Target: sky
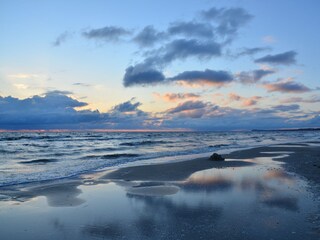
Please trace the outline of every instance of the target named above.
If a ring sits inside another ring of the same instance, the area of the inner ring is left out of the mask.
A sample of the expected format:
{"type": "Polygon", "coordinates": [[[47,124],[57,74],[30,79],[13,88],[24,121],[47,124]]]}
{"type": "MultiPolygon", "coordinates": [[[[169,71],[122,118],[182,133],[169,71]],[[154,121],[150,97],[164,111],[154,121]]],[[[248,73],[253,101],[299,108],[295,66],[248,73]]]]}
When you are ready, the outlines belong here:
{"type": "Polygon", "coordinates": [[[240,130],[320,127],[320,84],[319,79],[320,31],[316,30],[320,22],[320,2],[316,0],[303,1],[279,0],[258,1],[254,0],[221,1],[217,0],[164,0],[160,1],[138,0],[90,0],[49,1],[43,0],[2,0],[0,7],[0,130],[76,129],[133,130],[240,130]]]}

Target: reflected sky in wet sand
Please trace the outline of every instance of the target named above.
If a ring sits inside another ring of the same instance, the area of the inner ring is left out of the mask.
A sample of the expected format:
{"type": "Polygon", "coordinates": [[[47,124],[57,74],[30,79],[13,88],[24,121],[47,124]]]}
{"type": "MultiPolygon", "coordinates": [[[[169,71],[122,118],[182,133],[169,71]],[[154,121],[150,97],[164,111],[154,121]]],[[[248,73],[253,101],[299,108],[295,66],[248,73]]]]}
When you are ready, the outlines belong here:
{"type": "Polygon", "coordinates": [[[0,231],[1,239],[210,239],[317,239],[316,235],[310,233],[312,230],[306,218],[317,209],[311,197],[306,190],[306,182],[284,171],[279,163],[271,161],[267,158],[247,160],[256,164],[240,167],[217,168],[196,172],[183,181],[165,182],[142,182],[94,180],[86,179],[85,184],[81,181],[20,189],[15,191],[3,190],[0,205],[0,231]]]}

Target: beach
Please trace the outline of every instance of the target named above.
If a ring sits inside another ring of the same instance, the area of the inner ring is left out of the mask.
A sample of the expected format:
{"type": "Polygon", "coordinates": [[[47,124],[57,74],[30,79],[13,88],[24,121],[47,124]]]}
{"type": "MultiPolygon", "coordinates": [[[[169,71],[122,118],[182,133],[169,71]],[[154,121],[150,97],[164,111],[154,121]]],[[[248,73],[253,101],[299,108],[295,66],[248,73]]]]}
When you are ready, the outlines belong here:
{"type": "Polygon", "coordinates": [[[320,151],[319,142],[302,143],[273,145],[237,151],[224,155],[225,161],[210,161],[208,156],[191,160],[133,166],[87,174],[65,179],[1,187],[0,192],[0,239],[210,239],[319,239],[320,229],[319,195],[320,151]]]}

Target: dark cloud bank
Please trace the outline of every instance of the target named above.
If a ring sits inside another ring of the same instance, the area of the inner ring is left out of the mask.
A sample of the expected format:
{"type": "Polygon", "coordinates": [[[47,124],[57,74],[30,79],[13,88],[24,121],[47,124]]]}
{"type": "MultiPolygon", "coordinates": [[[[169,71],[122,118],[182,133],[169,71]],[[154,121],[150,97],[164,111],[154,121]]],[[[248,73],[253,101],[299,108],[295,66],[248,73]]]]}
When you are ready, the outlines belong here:
{"type": "Polygon", "coordinates": [[[220,107],[211,103],[198,100],[194,101],[190,100],[180,103],[164,112],[155,114],[145,112],[139,109],[142,104],[134,99],[119,104],[113,107],[107,113],[102,113],[98,111],[80,110],[88,104],[70,97],[71,92],[61,91],[48,92],[42,96],[37,95],[26,99],[19,99],[11,97],[0,97],[0,129],[18,130],[21,129],[160,129],[182,129],[182,128],[194,130],[219,130],[250,129],[253,127],[266,129],[284,127],[290,127],[317,126],[320,122],[319,113],[314,113],[304,114],[304,118],[310,118],[306,121],[299,121],[301,113],[299,104],[280,105],[265,109],[254,108],[246,109],[236,109],[225,107],[220,107]],[[290,117],[281,116],[282,112],[291,115],[290,117]]]}
{"type": "Polygon", "coordinates": [[[113,107],[108,113],[100,113],[99,111],[83,110],[76,110],[76,108],[86,107],[89,104],[79,101],[69,96],[72,93],[64,91],[51,91],[53,92],[48,92],[42,96],[37,95],[30,98],[21,99],[10,97],[0,97],[0,129],[81,129],[104,128],[123,129],[140,128],[143,121],[148,119],[148,115],[137,108],[142,104],[133,100],[131,100],[113,107]],[[128,111],[131,115],[125,115],[128,111]]]}

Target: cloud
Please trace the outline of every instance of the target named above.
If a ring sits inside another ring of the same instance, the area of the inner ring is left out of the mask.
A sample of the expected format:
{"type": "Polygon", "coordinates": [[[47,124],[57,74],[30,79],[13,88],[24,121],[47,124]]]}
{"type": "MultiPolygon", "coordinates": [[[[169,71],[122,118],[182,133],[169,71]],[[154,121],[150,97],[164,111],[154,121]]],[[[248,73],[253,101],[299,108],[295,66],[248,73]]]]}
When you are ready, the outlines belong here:
{"type": "Polygon", "coordinates": [[[153,129],[158,128],[162,120],[152,115],[151,113],[145,112],[138,108],[143,104],[139,102],[135,102],[135,97],[130,100],[111,107],[113,108],[107,113],[109,118],[108,121],[111,128],[124,129],[153,129]]]}
{"type": "Polygon", "coordinates": [[[305,113],[302,118],[300,107],[296,104],[286,105],[279,105],[268,108],[237,109],[228,107],[220,107],[209,102],[195,101],[187,101],[177,104],[177,106],[161,113],[156,113],[157,116],[139,109],[142,104],[134,101],[134,99],[116,105],[109,111],[105,113],[100,113],[99,111],[83,110],[75,110],[88,105],[86,103],[69,96],[71,93],[67,91],[50,91],[41,96],[37,95],[25,99],[21,99],[10,97],[0,97],[0,123],[1,129],[113,129],[173,129],[177,128],[181,129],[206,130],[250,129],[255,128],[265,129],[285,127],[294,127],[319,126],[320,122],[319,113],[305,113]]]}
{"type": "Polygon", "coordinates": [[[51,90],[53,91],[48,91],[43,95],[69,95],[73,94],[73,92],[64,90],[51,90]]]}
{"type": "Polygon", "coordinates": [[[93,86],[91,84],[78,82],[77,83],[73,83],[72,85],[77,86],[88,87],[93,86]]]}
{"type": "Polygon", "coordinates": [[[159,71],[154,69],[148,68],[143,65],[137,65],[135,66],[131,66],[126,69],[126,72],[123,79],[123,84],[125,87],[129,87],[137,85],[140,85],[145,86],[157,84],[164,81],[165,77],[162,72],[159,71]]]}
{"type": "Polygon", "coordinates": [[[72,92],[64,91],[53,91],[45,93],[43,96],[36,95],[25,99],[21,99],[10,97],[0,97],[0,129],[87,129],[142,129],[146,128],[151,129],[159,126],[159,119],[137,108],[142,104],[139,102],[134,102],[134,99],[114,106],[109,112],[101,113],[99,111],[81,110],[77,109],[88,105],[88,103],[80,101],[69,96],[72,92]]]}
{"type": "Polygon", "coordinates": [[[207,105],[201,101],[187,101],[179,104],[175,107],[167,110],[166,112],[171,114],[178,113],[185,111],[193,110],[198,109],[205,108],[207,105]]]}
{"type": "Polygon", "coordinates": [[[277,111],[284,112],[291,111],[295,111],[300,109],[300,106],[297,104],[292,104],[290,105],[281,105],[273,106],[272,109],[277,111]]]}
{"type": "Polygon", "coordinates": [[[195,58],[199,60],[208,60],[214,57],[221,56],[221,45],[213,41],[204,41],[196,39],[175,39],[165,44],[159,48],[145,53],[146,57],[142,63],[136,65],[142,65],[155,68],[163,68],[169,65],[176,60],[185,60],[189,58],[195,58]]]}
{"type": "Polygon", "coordinates": [[[67,31],[64,31],[66,32],[60,34],[53,43],[53,46],[57,47],[59,46],[70,38],[71,38],[72,35],[73,34],[67,31]]]}
{"type": "Polygon", "coordinates": [[[229,93],[229,96],[228,96],[231,101],[239,101],[243,98],[241,96],[235,93],[229,93]]]}
{"type": "Polygon", "coordinates": [[[187,108],[188,107],[182,108],[182,104],[178,105],[176,108],[168,109],[168,112],[173,111],[177,108],[182,110],[175,113],[168,113],[164,118],[162,125],[164,127],[177,127],[189,129],[206,130],[218,130],[225,129],[223,130],[258,129],[296,128],[298,127],[319,126],[320,122],[319,114],[315,113],[305,114],[302,118],[308,120],[301,120],[301,113],[299,105],[279,105],[268,108],[261,109],[261,108],[240,109],[228,107],[221,107],[208,103],[203,103],[198,106],[187,108]]]}
{"type": "Polygon", "coordinates": [[[167,110],[165,113],[171,115],[173,114],[176,117],[182,118],[180,117],[187,118],[200,118],[206,113],[208,104],[201,101],[185,101],[187,102],[180,103],[175,107],[167,110]]]}
{"type": "Polygon", "coordinates": [[[312,95],[314,96],[310,96],[312,97],[306,99],[301,97],[293,97],[284,99],[279,102],[283,103],[299,103],[297,102],[304,103],[316,103],[320,102],[320,96],[312,95]]]}
{"type": "Polygon", "coordinates": [[[297,52],[293,51],[288,51],[283,53],[272,55],[267,55],[263,57],[259,58],[254,61],[257,63],[266,63],[276,65],[291,65],[296,63],[296,59],[297,52]]]}
{"type": "Polygon", "coordinates": [[[118,105],[114,106],[112,110],[118,112],[124,113],[133,112],[138,110],[138,107],[142,105],[140,102],[133,103],[133,102],[131,101],[135,99],[131,99],[130,101],[127,101],[118,105]]]}
{"type": "Polygon", "coordinates": [[[242,106],[247,107],[256,105],[261,98],[262,100],[262,97],[258,96],[254,96],[249,98],[243,99],[242,104],[242,106]]]}
{"type": "Polygon", "coordinates": [[[244,71],[237,74],[237,77],[240,82],[244,84],[251,84],[259,82],[260,80],[266,76],[270,75],[276,72],[275,70],[269,69],[256,69],[258,70],[248,71],[244,71]]]}
{"type": "Polygon", "coordinates": [[[172,77],[166,78],[163,73],[157,70],[148,68],[143,64],[139,64],[141,65],[131,66],[125,70],[126,72],[123,81],[124,86],[127,87],[138,85],[144,86],[148,86],[155,85],[161,83],[169,84],[174,83],[191,86],[202,86],[206,85],[220,87],[230,83],[234,80],[233,76],[230,72],[224,71],[216,71],[208,69],[201,71],[186,71],[176,75],[172,77]]]}
{"type": "Polygon", "coordinates": [[[71,128],[79,128],[80,123],[87,123],[99,120],[102,116],[96,111],[76,111],[75,108],[80,107],[87,106],[87,103],[79,101],[64,94],[64,92],[58,91],[47,92],[44,96],[39,96],[37,95],[30,98],[21,99],[10,97],[0,97],[0,124],[1,128],[16,129],[33,129],[62,128],[66,127],[71,128]]]}
{"type": "Polygon", "coordinates": [[[208,69],[204,70],[206,71],[186,71],[179,74],[173,77],[169,78],[170,81],[180,81],[187,84],[194,85],[192,84],[201,85],[207,85],[222,86],[229,83],[234,80],[232,74],[226,71],[216,71],[208,69]]]}
{"type": "Polygon", "coordinates": [[[133,41],[137,43],[140,47],[151,47],[157,42],[165,38],[165,34],[166,33],[157,31],[153,26],[150,25],[145,27],[133,38],[133,41]]]}
{"type": "Polygon", "coordinates": [[[167,31],[169,35],[182,35],[188,37],[213,38],[214,37],[214,33],[213,28],[209,23],[201,23],[193,21],[186,22],[182,21],[178,22],[171,23],[167,31]]]}
{"type": "Polygon", "coordinates": [[[108,42],[116,42],[118,41],[123,37],[131,34],[132,33],[128,30],[121,27],[113,26],[106,26],[106,27],[95,29],[93,29],[83,32],[83,36],[84,36],[89,39],[93,39],[102,40],[108,42]]]}
{"type": "Polygon", "coordinates": [[[268,51],[272,50],[268,47],[256,47],[254,48],[245,48],[241,49],[238,53],[235,54],[235,57],[247,56],[251,56],[259,53],[261,52],[268,51]]]}
{"type": "Polygon", "coordinates": [[[232,102],[241,102],[241,106],[246,107],[248,107],[256,105],[258,102],[258,101],[262,99],[262,97],[258,96],[247,97],[243,97],[235,93],[229,93],[228,97],[229,101],[229,103],[232,102]]]}
{"type": "MultiPolygon", "coordinates": [[[[143,28],[132,40],[137,43],[140,47],[151,47],[160,41],[164,41],[158,48],[154,48],[150,50],[141,52],[143,59],[135,65],[126,69],[124,80],[124,86],[140,85],[144,86],[164,82],[164,77],[162,71],[171,64],[176,61],[183,61],[192,58],[201,61],[208,61],[215,57],[221,57],[223,54],[223,49],[226,44],[231,41],[240,28],[244,26],[252,17],[248,12],[241,8],[212,8],[207,11],[202,11],[200,14],[201,18],[196,18],[190,21],[177,21],[173,22],[163,31],[156,30],[153,26],[149,25],[143,28]]],[[[264,48],[243,49],[242,54],[253,54],[265,50],[264,48]]]]}
{"type": "Polygon", "coordinates": [[[274,82],[267,82],[263,84],[263,87],[269,92],[273,92],[292,93],[301,93],[311,91],[311,89],[300,83],[298,83],[294,81],[291,79],[279,79],[278,81],[274,82]]]}
{"type": "Polygon", "coordinates": [[[163,47],[154,52],[152,56],[146,59],[146,62],[150,62],[152,64],[159,66],[166,66],[175,60],[184,60],[190,57],[194,57],[201,60],[207,59],[211,59],[212,57],[216,57],[221,55],[221,45],[213,41],[201,41],[194,39],[177,39],[170,42],[163,47]]]}
{"type": "Polygon", "coordinates": [[[174,102],[182,100],[191,99],[196,99],[200,98],[200,95],[192,93],[167,93],[163,95],[159,94],[160,93],[155,93],[155,96],[160,98],[164,100],[165,101],[170,102],[174,102]]]}
{"type": "Polygon", "coordinates": [[[222,36],[224,37],[227,36],[232,36],[236,34],[240,28],[247,24],[253,17],[252,15],[248,13],[245,9],[241,8],[222,8],[218,9],[218,8],[213,7],[208,10],[203,11],[201,12],[201,16],[206,20],[213,21],[217,23],[217,28],[216,32],[222,36]]]}

